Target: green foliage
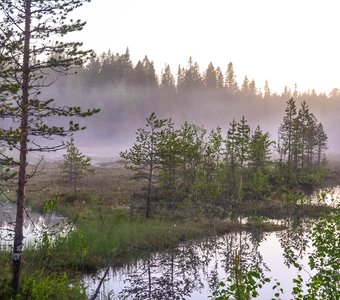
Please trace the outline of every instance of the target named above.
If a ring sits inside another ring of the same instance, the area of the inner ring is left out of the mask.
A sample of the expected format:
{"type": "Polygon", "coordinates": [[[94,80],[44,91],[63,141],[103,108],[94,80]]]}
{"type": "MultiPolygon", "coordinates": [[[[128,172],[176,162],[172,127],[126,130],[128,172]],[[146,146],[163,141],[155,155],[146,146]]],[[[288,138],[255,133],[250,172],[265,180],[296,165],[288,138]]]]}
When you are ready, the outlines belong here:
{"type": "Polygon", "coordinates": [[[64,160],[60,166],[61,171],[67,178],[69,184],[73,187],[75,199],[77,196],[77,191],[80,180],[86,176],[91,170],[91,159],[80,152],[78,148],[74,145],[74,141],[71,137],[71,141],[67,143],[66,148],[67,146],[67,153],[63,156],[64,160]]]}
{"type": "Polygon", "coordinates": [[[270,282],[270,279],[264,276],[262,271],[260,269],[256,269],[248,271],[243,268],[241,264],[240,256],[236,253],[233,259],[231,268],[230,275],[226,281],[226,283],[220,281],[220,288],[215,296],[209,298],[216,300],[249,300],[255,298],[259,296],[259,291],[266,283],[270,282]]]}
{"type": "MultiPolygon", "coordinates": [[[[292,294],[296,300],[309,300],[340,299],[340,293],[340,215],[338,213],[323,217],[314,224],[312,234],[312,239],[313,251],[309,255],[309,266],[312,274],[308,280],[304,281],[300,273],[293,280],[292,294]]],[[[261,274],[261,270],[246,270],[242,269],[237,254],[234,258],[231,273],[226,282],[221,282],[219,291],[216,295],[209,297],[216,300],[237,299],[251,299],[255,298],[259,295],[258,291],[264,283],[272,281],[261,274]]],[[[289,257],[289,262],[301,272],[303,271],[302,266],[297,262],[297,258],[291,248],[285,249],[285,255],[289,257]]],[[[280,299],[280,295],[284,292],[279,282],[276,279],[272,289],[276,291],[273,299],[280,299]]]]}
{"type": "Polygon", "coordinates": [[[60,201],[60,196],[58,192],[54,197],[50,199],[44,204],[43,211],[46,214],[50,214],[54,212],[55,210],[56,204],[57,206],[60,201]]]}
{"type": "Polygon", "coordinates": [[[303,101],[299,110],[297,112],[295,102],[292,97],[287,103],[286,114],[279,129],[279,140],[278,149],[280,157],[280,163],[281,170],[278,171],[285,177],[286,184],[290,189],[298,184],[302,186],[306,185],[308,187],[318,182],[320,170],[324,169],[325,159],[325,151],[327,148],[327,136],[323,129],[322,124],[317,122],[317,120],[313,113],[310,112],[307,103],[303,101]]]}
{"type": "Polygon", "coordinates": [[[305,202],[306,196],[302,193],[297,193],[287,192],[282,194],[282,199],[285,201],[290,202],[296,204],[303,204],[304,200],[305,202]]]}
{"type": "Polygon", "coordinates": [[[64,137],[86,128],[73,120],[76,116],[80,118],[90,116],[99,111],[98,109],[89,109],[83,112],[79,106],[56,105],[52,100],[42,96],[42,90],[51,85],[62,75],[74,73],[74,68],[81,67],[91,55],[91,51],[85,51],[80,48],[82,44],[78,42],[69,42],[62,39],[68,33],[82,30],[85,24],[79,20],[69,19],[68,14],[90,0],[77,0],[70,2],[61,0],[51,1],[36,1],[32,0],[20,1],[3,0],[0,4],[0,13],[2,17],[0,21],[0,50],[0,118],[6,121],[5,129],[1,129],[0,143],[10,150],[17,150],[18,163],[17,204],[13,250],[13,294],[17,294],[19,290],[22,247],[23,243],[23,224],[27,182],[30,177],[27,173],[27,154],[33,151],[45,152],[54,151],[64,148],[64,143],[59,139],[53,141],[54,137],[64,137]],[[60,121],[62,116],[69,124],[62,126],[66,122],[60,121]],[[47,139],[49,143],[43,143],[47,139]]]}
{"type": "Polygon", "coordinates": [[[3,194],[6,198],[8,192],[13,184],[13,180],[15,180],[17,173],[17,165],[14,160],[10,157],[7,156],[5,152],[2,148],[1,135],[1,128],[0,131],[0,198],[3,194]]]}
{"type": "Polygon", "coordinates": [[[340,272],[339,274],[340,266],[340,215],[338,214],[333,215],[322,218],[314,225],[312,239],[312,243],[315,250],[312,253],[309,257],[309,265],[311,269],[315,273],[306,284],[307,286],[307,292],[304,296],[302,289],[298,287],[301,285],[301,277],[296,278],[297,282],[296,296],[300,299],[340,299],[340,272]]]}
{"type": "Polygon", "coordinates": [[[21,291],[17,297],[17,299],[47,300],[51,299],[62,300],[77,300],[86,299],[85,289],[81,282],[77,280],[70,280],[67,274],[63,273],[59,274],[55,273],[48,274],[48,275],[40,273],[35,273],[28,276],[24,276],[23,278],[21,291]]]}
{"type": "Polygon", "coordinates": [[[22,285],[18,293],[14,298],[12,295],[10,272],[8,268],[3,268],[0,277],[0,299],[17,300],[48,300],[52,299],[61,300],[79,300],[86,299],[86,295],[85,288],[79,279],[70,279],[66,273],[52,273],[34,272],[30,274],[23,273],[22,285]]]}
{"type": "Polygon", "coordinates": [[[265,173],[262,169],[258,169],[258,170],[252,173],[251,174],[249,180],[249,185],[250,193],[253,199],[257,200],[261,200],[266,199],[266,196],[268,196],[271,190],[271,187],[269,181],[269,175],[265,173]]]}
{"type": "MultiPolygon", "coordinates": [[[[84,128],[79,124],[69,120],[68,126],[60,126],[52,125],[46,120],[52,116],[63,117],[86,117],[98,112],[98,109],[83,111],[78,106],[57,106],[52,99],[43,99],[41,91],[52,84],[59,76],[74,73],[74,67],[80,67],[91,55],[91,51],[80,50],[81,43],[75,42],[60,42],[50,37],[55,36],[63,36],[70,32],[82,30],[85,24],[79,20],[69,20],[66,15],[89,0],[77,0],[67,4],[62,1],[47,2],[37,1],[24,2],[15,4],[11,1],[3,0],[0,5],[0,10],[4,17],[0,22],[2,30],[0,34],[0,48],[2,49],[0,65],[1,73],[0,89],[1,117],[10,120],[25,120],[27,132],[32,142],[28,151],[52,151],[62,148],[62,144],[40,146],[36,138],[38,136],[49,139],[54,136],[64,136],[84,128]],[[30,27],[25,30],[25,24],[30,27]],[[40,43],[43,39],[47,43],[40,43]],[[32,22],[25,23],[27,19],[32,22]]],[[[9,128],[1,130],[1,139],[12,149],[19,149],[18,144],[23,133],[19,122],[10,122],[9,128]]]]}
{"type": "Polygon", "coordinates": [[[10,269],[9,265],[3,265],[1,270],[0,277],[0,299],[11,299],[12,295],[11,279],[10,274],[10,269]]]}
{"type": "Polygon", "coordinates": [[[267,169],[269,163],[271,146],[275,143],[269,139],[269,133],[263,133],[259,126],[257,126],[257,127],[251,138],[249,148],[249,161],[250,167],[256,170],[260,169],[267,169]]]}
{"type": "Polygon", "coordinates": [[[237,123],[236,142],[236,152],[237,158],[240,164],[241,169],[242,169],[244,165],[248,160],[250,141],[250,126],[249,126],[247,121],[243,115],[242,117],[238,124],[237,123]]]}
{"type": "MultiPolygon", "coordinates": [[[[297,202],[290,197],[298,188],[312,188],[326,178],[327,169],[315,153],[310,155],[309,165],[302,168],[300,158],[297,132],[302,130],[295,127],[299,119],[296,112],[294,99],[290,99],[284,120],[284,124],[279,129],[281,140],[278,145],[281,158],[278,162],[271,159],[271,153],[274,142],[270,140],[268,132],[263,132],[258,125],[251,135],[251,129],[246,119],[242,117],[238,124],[234,119],[229,125],[226,137],[222,138],[222,128],[217,128],[208,135],[204,128],[186,122],[176,129],[169,119],[159,120],[153,112],[149,117],[146,126],[149,130],[142,128],[138,129],[136,142],[130,150],[121,153],[121,157],[127,161],[127,167],[135,171],[134,178],[145,181],[146,215],[149,215],[151,203],[155,204],[154,208],[164,209],[174,214],[179,211],[181,215],[185,213],[192,215],[203,212],[218,213],[222,208],[224,212],[221,216],[226,214],[228,209],[234,210],[243,200],[263,201],[269,198],[274,190],[285,200],[297,202]]],[[[303,115],[311,116],[310,112],[303,115]]],[[[303,128],[310,128],[305,124],[303,128]]]]}
{"type": "Polygon", "coordinates": [[[162,149],[161,144],[161,140],[164,135],[164,131],[171,130],[172,126],[171,120],[167,119],[158,119],[155,113],[151,113],[149,117],[146,120],[146,128],[141,128],[137,130],[136,142],[129,151],[121,152],[120,156],[126,160],[126,167],[135,171],[134,178],[145,182],[146,186],[146,191],[145,200],[146,204],[145,211],[145,216],[149,218],[151,211],[152,200],[156,197],[155,192],[155,181],[156,173],[159,169],[161,160],[160,153],[162,149]]]}

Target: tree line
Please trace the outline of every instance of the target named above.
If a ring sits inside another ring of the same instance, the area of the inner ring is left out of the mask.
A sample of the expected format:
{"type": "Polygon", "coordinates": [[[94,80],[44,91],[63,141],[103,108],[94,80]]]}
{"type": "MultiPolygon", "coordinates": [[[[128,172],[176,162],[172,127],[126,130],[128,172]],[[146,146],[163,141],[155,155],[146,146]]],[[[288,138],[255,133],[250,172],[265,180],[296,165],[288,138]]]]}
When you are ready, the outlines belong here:
{"type": "Polygon", "coordinates": [[[324,126],[330,135],[334,135],[331,129],[334,123],[335,113],[340,108],[340,97],[336,89],[328,95],[311,91],[299,92],[297,85],[291,90],[285,87],[281,95],[271,91],[269,82],[265,83],[265,88],[260,89],[258,83],[247,77],[243,82],[239,83],[233,63],[228,64],[225,72],[211,63],[204,71],[193,59],[189,59],[187,65],[179,67],[172,71],[169,65],[165,65],[159,77],[150,57],[145,57],[135,64],[131,60],[130,53],[128,49],[123,53],[106,53],[92,57],[87,64],[82,67],[75,76],[60,78],[56,84],[43,92],[43,96],[59,98],[64,105],[71,103],[84,107],[101,107],[101,113],[86,121],[89,129],[86,134],[92,137],[99,144],[110,137],[116,144],[130,142],[134,140],[127,140],[134,132],[133,128],[143,126],[146,115],[153,111],[159,116],[165,118],[170,115],[177,123],[187,122],[197,124],[205,124],[208,128],[223,127],[225,120],[239,119],[245,114],[250,123],[259,124],[273,135],[277,128],[273,128],[273,124],[279,124],[285,108],[285,102],[292,96],[298,105],[304,101],[319,115],[324,126]]]}
{"type": "Polygon", "coordinates": [[[301,189],[308,189],[323,181],[327,173],[325,152],[327,148],[327,135],[323,130],[322,125],[308,109],[308,105],[304,101],[297,112],[295,102],[292,97],[287,103],[286,113],[279,128],[279,139],[277,143],[270,139],[269,132],[263,132],[259,125],[253,130],[244,116],[237,122],[234,118],[225,132],[219,127],[209,132],[204,128],[186,122],[178,127],[169,119],[160,119],[152,112],[146,120],[146,126],[137,130],[135,142],[131,149],[121,152],[121,157],[126,160],[126,166],[134,171],[134,179],[141,180],[145,183],[143,194],[137,196],[145,200],[145,216],[150,217],[152,207],[174,213],[183,212],[196,214],[198,212],[222,213],[222,215],[229,213],[244,201],[267,201],[275,194],[287,199],[292,192],[301,189]]]}
{"type": "Polygon", "coordinates": [[[202,72],[198,63],[194,61],[192,57],[189,58],[186,66],[178,65],[177,70],[171,70],[170,64],[165,64],[164,68],[162,68],[160,76],[158,76],[152,60],[146,55],[134,65],[131,59],[129,48],[123,54],[118,53],[114,54],[109,50],[108,52],[93,56],[88,64],[82,70],[81,75],[86,84],[94,86],[98,84],[102,86],[123,84],[141,87],[153,88],[157,87],[170,92],[174,92],[179,94],[192,91],[194,89],[224,90],[228,95],[257,96],[263,98],[283,96],[286,99],[292,97],[325,97],[336,98],[340,96],[340,92],[338,88],[334,88],[327,96],[325,93],[317,93],[314,89],[299,93],[297,83],[293,89],[285,86],[281,94],[272,92],[268,80],[264,82],[263,88],[260,88],[254,80],[245,75],[241,81],[236,80],[236,74],[234,66],[232,62],[228,62],[225,74],[219,66],[215,67],[211,61],[202,72]]]}

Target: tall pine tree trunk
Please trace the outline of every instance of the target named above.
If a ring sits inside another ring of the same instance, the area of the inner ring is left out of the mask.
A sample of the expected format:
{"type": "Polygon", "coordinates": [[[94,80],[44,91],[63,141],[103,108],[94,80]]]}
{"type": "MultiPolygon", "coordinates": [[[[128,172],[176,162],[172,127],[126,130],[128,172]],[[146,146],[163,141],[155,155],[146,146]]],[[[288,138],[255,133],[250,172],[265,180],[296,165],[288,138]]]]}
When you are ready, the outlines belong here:
{"type": "Polygon", "coordinates": [[[13,267],[13,271],[12,286],[14,295],[18,293],[20,282],[20,277],[21,257],[23,245],[23,233],[24,211],[26,192],[26,174],[27,154],[28,132],[28,114],[29,92],[29,73],[30,51],[30,36],[31,14],[31,0],[25,0],[25,20],[24,43],[24,50],[22,76],[21,122],[20,131],[20,163],[18,180],[17,199],[17,208],[15,226],[12,263],[13,267]]]}

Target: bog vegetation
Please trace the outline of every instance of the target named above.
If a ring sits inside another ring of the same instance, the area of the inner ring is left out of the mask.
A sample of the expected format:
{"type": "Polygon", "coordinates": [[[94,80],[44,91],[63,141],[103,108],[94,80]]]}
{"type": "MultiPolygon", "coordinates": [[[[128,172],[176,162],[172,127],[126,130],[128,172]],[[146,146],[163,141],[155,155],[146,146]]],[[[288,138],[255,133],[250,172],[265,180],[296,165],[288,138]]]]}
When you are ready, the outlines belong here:
{"type": "Polygon", "coordinates": [[[121,153],[121,157],[127,161],[127,167],[134,171],[134,179],[144,182],[144,193],[137,195],[139,199],[145,199],[145,216],[149,218],[153,206],[171,214],[181,212],[193,216],[201,212],[214,215],[225,216],[234,211],[246,200],[248,207],[260,201],[269,201],[274,198],[299,202],[298,191],[310,191],[317,185],[321,184],[328,174],[325,153],[327,146],[327,136],[323,129],[322,125],[310,111],[306,102],[302,102],[301,107],[297,110],[295,102],[292,97],[287,103],[286,113],[279,128],[279,139],[277,143],[271,140],[268,132],[263,132],[259,126],[251,128],[244,116],[238,121],[232,120],[227,129],[217,128],[208,133],[204,128],[186,122],[178,127],[169,119],[158,119],[153,112],[148,116],[145,128],[138,129],[135,143],[131,149],[121,153]]]}
{"type": "MultiPolygon", "coordinates": [[[[105,266],[125,262],[148,251],[174,246],[185,240],[254,227],[273,230],[279,228],[255,218],[246,225],[235,223],[236,218],[241,214],[249,216],[260,215],[267,209],[308,208],[303,195],[328,182],[329,174],[325,152],[328,146],[328,138],[323,125],[309,107],[309,103],[315,104],[325,100],[328,104],[324,118],[339,105],[339,90],[335,89],[328,95],[311,91],[300,93],[296,85],[293,91],[286,87],[281,95],[272,92],[267,80],[262,91],[246,75],[240,87],[237,82],[233,64],[229,62],[225,74],[211,63],[203,73],[190,57],[187,67],[178,66],[176,80],[168,64],[162,71],[160,79],[156,74],[153,62],[147,57],[133,65],[128,48],[124,54],[105,53],[99,57],[90,51],[80,50],[81,43],[62,41],[65,34],[82,29],[85,23],[68,19],[67,14],[90,0],[22,1],[2,0],[0,4],[0,119],[0,188],[4,199],[14,202],[17,208],[13,231],[8,236],[13,242],[10,248],[1,249],[0,299],[86,299],[85,288],[78,275],[105,266]],[[107,168],[91,167],[91,159],[80,152],[73,139],[65,144],[63,139],[85,128],[76,118],[90,117],[100,111],[92,107],[103,108],[100,117],[87,121],[95,143],[102,137],[107,143],[113,135],[125,136],[129,129],[138,127],[133,146],[120,154],[127,171],[119,166],[119,181],[111,182],[113,172],[107,168]],[[43,228],[39,241],[31,247],[24,245],[23,226],[28,204],[50,214],[55,211],[65,214],[74,226],[64,236],[43,228]],[[67,149],[62,161],[49,175],[45,169],[40,177],[43,159],[31,166],[29,154],[55,151],[67,149]],[[276,117],[284,115],[275,139],[255,121],[260,118],[273,122],[270,114],[276,117]],[[97,178],[99,168],[106,175],[101,178],[97,178]],[[195,120],[208,122],[207,129],[195,120]],[[157,117],[166,113],[175,119],[157,117]],[[65,75],[78,72],[71,80],[65,75]],[[145,126],[140,123],[148,115],[145,126]],[[51,35],[56,35],[61,41],[54,40],[51,35]],[[80,102],[86,109],[79,108],[80,102]]],[[[296,278],[294,293],[297,299],[337,299],[339,286],[336,242],[338,238],[338,216],[334,214],[316,224],[313,239],[316,250],[310,257],[310,266],[317,271],[308,284],[308,294],[304,295],[301,276],[296,278]]],[[[236,253],[232,262],[230,281],[221,283],[214,299],[250,299],[267,280],[258,270],[244,270],[240,258],[236,253]]],[[[313,208],[320,215],[321,207],[313,208]]],[[[279,296],[281,289],[276,285],[279,296]]]]}

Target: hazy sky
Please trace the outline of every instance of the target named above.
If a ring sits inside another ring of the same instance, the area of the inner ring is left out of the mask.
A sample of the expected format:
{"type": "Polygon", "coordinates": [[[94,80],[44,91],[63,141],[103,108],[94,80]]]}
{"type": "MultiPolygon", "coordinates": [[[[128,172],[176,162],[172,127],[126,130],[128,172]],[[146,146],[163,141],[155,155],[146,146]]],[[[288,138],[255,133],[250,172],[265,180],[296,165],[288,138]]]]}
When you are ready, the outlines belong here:
{"type": "Polygon", "coordinates": [[[98,54],[110,49],[114,52],[123,53],[129,47],[133,64],[146,55],[153,60],[158,74],[167,62],[171,65],[173,74],[176,74],[178,63],[185,67],[190,56],[199,63],[201,71],[205,70],[210,61],[224,72],[228,63],[233,61],[238,83],[242,82],[245,75],[250,79],[254,78],[258,87],[262,87],[267,79],[272,90],[281,93],[285,85],[293,89],[296,82],[299,92],[314,88],[320,92],[328,92],[335,87],[340,87],[340,0],[334,0],[131,0],[92,0],[92,2],[77,10],[76,15],[89,22],[83,32],[77,34],[77,40],[83,40],[86,47],[94,49],[98,54]]]}

